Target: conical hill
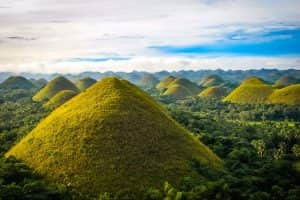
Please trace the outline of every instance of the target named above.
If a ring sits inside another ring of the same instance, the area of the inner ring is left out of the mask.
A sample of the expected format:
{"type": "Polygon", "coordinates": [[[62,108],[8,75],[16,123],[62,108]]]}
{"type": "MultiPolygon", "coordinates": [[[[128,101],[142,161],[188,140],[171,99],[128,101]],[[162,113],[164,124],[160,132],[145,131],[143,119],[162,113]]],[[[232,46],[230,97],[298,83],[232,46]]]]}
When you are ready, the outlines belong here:
{"type": "Polygon", "coordinates": [[[225,82],[223,80],[220,76],[216,75],[209,75],[205,77],[199,82],[200,87],[201,86],[204,87],[208,87],[220,85],[225,82]]]}
{"type": "Polygon", "coordinates": [[[284,76],[280,77],[275,83],[275,86],[282,87],[288,86],[294,84],[299,83],[299,79],[298,81],[295,77],[291,76],[284,76]]]}
{"type": "Polygon", "coordinates": [[[274,90],[271,85],[266,84],[264,81],[256,77],[250,77],[243,81],[243,83],[238,87],[231,92],[224,100],[224,101],[228,101],[233,103],[248,104],[265,103],[274,90]]]}
{"type": "Polygon", "coordinates": [[[157,187],[161,186],[165,180],[175,186],[179,184],[180,178],[186,176],[200,178],[191,166],[191,159],[197,159],[202,165],[207,165],[213,169],[218,169],[221,165],[219,158],[207,147],[191,135],[183,128],[168,116],[163,108],[144,92],[129,82],[113,78],[105,78],[70,100],[55,110],[32,131],[8,152],[6,156],[13,155],[24,161],[31,167],[35,169],[49,180],[73,186],[83,193],[98,197],[99,193],[108,192],[114,193],[123,190],[138,192],[152,186],[157,187]]]}
{"type": "Polygon", "coordinates": [[[52,109],[56,108],[64,103],[70,99],[77,95],[77,92],[76,92],[72,90],[62,90],[55,95],[48,101],[44,104],[43,103],[43,107],[50,109],[52,109]]]}
{"type": "Polygon", "coordinates": [[[33,98],[34,101],[43,101],[51,99],[51,98],[59,92],[63,90],[71,90],[75,92],[79,92],[79,89],[69,80],[62,76],[59,76],[51,81],[42,88],[33,98]]]}
{"type": "Polygon", "coordinates": [[[82,91],[86,89],[91,86],[97,82],[96,80],[89,77],[84,78],[77,81],[79,82],[76,82],[76,86],[82,91]]]}
{"type": "Polygon", "coordinates": [[[0,89],[32,89],[36,87],[30,81],[25,78],[21,76],[12,76],[8,78],[5,81],[0,84],[0,89]]]}
{"type": "Polygon", "coordinates": [[[268,99],[268,103],[275,104],[279,104],[296,105],[300,105],[300,84],[295,84],[283,88],[281,89],[276,90],[270,95],[268,99]]]}

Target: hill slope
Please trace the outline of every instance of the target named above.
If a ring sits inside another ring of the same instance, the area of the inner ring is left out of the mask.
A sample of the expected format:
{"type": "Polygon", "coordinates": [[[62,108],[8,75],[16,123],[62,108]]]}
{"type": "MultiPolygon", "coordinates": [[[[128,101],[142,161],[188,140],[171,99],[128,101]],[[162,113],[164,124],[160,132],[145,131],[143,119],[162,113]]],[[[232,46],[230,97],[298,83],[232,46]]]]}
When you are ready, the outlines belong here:
{"type": "Polygon", "coordinates": [[[142,76],[144,77],[140,80],[139,85],[143,87],[152,88],[156,86],[159,82],[159,81],[154,75],[150,74],[144,76],[142,76]]]}
{"type": "Polygon", "coordinates": [[[159,90],[163,90],[167,88],[171,82],[175,80],[177,78],[173,76],[169,76],[165,78],[159,82],[156,86],[157,89],[159,90]]]}
{"type": "Polygon", "coordinates": [[[288,86],[294,84],[299,83],[299,82],[295,77],[291,76],[284,76],[280,77],[275,83],[275,86],[281,87],[288,86]]]}
{"type": "Polygon", "coordinates": [[[209,75],[205,77],[199,82],[199,85],[203,87],[207,87],[216,86],[221,84],[225,82],[223,80],[220,76],[216,75],[209,75]]]}
{"type": "Polygon", "coordinates": [[[96,80],[89,77],[84,78],[77,81],[79,82],[76,82],[76,86],[80,89],[79,90],[83,91],[84,90],[91,86],[97,82],[96,80]]]}
{"type": "Polygon", "coordinates": [[[57,107],[61,105],[70,99],[78,94],[78,93],[72,90],[63,90],[59,92],[55,95],[48,101],[43,105],[46,108],[52,109],[57,107]]]}
{"type": "Polygon", "coordinates": [[[224,100],[224,101],[228,101],[233,103],[250,104],[261,103],[265,103],[273,91],[273,88],[262,80],[258,78],[254,77],[250,77],[245,80],[242,84],[231,92],[224,100]]]}
{"type": "Polygon", "coordinates": [[[0,89],[31,89],[35,88],[35,85],[25,78],[21,76],[12,76],[8,78],[5,81],[0,84],[0,89]]]}
{"type": "Polygon", "coordinates": [[[281,89],[276,90],[272,93],[268,99],[268,103],[275,104],[279,104],[296,105],[300,105],[300,84],[294,84],[296,85],[291,85],[281,89]]]}
{"type": "Polygon", "coordinates": [[[225,88],[217,86],[212,86],[214,87],[209,87],[200,92],[198,96],[204,98],[220,98],[224,97],[227,93],[225,88]]]}
{"type": "Polygon", "coordinates": [[[172,82],[168,84],[167,89],[163,94],[164,96],[168,96],[175,99],[181,99],[186,97],[189,96],[195,95],[199,93],[200,89],[196,84],[192,82],[187,79],[181,78],[177,78],[172,81],[172,82]]]}
{"type": "Polygon", "coordinates": [[[34,101],[43,101],[51,99],[54,95],[63,90],[71,90],[75,92],[79,92],[79,89],[70,81],[64,77],[63,76],[59,76],[51,81],[36,94],[33,98],[34,101]]]}
{"type": "Polygon", "coordinates": [[[196,172],[191,168],[190,161],[196,159],[214,169],[221,167],[221,162],[217,156],[198,140],[192,136],[183,128],[168,116],[163,108],[144,92],[127,81],[114,78],[105,78],[55,110],[30,133],[8,152],[6,156],[13,155],[22,160],[50,180],[71,185],[83,192],[97,197],[102,192],[117,192],[124,189],[137,193],[151,186],[161,186],[164,181],[168,181],[175,186],[179,184],[180,177],[187,176],[199,178],[196,172]]]}

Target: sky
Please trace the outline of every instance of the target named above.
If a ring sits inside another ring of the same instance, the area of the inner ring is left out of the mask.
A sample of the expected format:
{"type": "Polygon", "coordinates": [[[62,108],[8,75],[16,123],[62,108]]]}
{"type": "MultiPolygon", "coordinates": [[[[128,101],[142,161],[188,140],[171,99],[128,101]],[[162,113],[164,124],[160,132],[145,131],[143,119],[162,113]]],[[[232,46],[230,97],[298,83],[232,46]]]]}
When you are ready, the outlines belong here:
{"type": "Polygon", "coordinates": [[[243,69],[276,68],[280,69],[295,68],[300,69],[300,0],[162,0],[38,0],[0,0],[0,71],[48,73],[77,73],[85,71],[145,71],[219,69],[243,69]]]}

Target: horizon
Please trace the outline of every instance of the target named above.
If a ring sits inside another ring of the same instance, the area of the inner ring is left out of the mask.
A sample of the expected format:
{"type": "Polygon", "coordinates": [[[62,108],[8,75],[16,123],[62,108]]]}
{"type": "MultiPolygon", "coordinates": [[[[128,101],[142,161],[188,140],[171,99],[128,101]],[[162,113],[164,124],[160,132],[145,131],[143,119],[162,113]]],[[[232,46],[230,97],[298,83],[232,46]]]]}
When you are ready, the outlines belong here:
{"type": "Polygon", "coordinates": [[[41,3],[35,0],[18,1],[4,0],[0,5],[0,68],[0,72],[27,73],[47,73],[76,74],[88,71],[99,72],[113,71],[118,72],[144,71],[149,72],[191,70],[226,70],[275,69],[300,69],[300,4],[298,0],[278,1],[265,0],[259,1],[227,0],[223,1],[217,0],[159,1],[155,0],[147,1],[138,1],[132,0],[124,2],[119,0],[103,1],[92,0],[87,3],[82,0],[62,0],[58,2],[53,0],[46,0],[41,3]]]}

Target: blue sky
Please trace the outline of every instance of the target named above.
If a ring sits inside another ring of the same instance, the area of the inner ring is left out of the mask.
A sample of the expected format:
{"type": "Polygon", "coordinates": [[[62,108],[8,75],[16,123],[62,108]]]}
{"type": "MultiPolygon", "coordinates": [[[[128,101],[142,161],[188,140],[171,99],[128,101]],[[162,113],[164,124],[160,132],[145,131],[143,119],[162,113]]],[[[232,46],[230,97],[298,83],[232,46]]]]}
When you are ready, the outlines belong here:
{"type": "Polygon", "coordinates": [[[54,72],[73,73],[85,71],[126,71],[141,70],[150,71],[192,69],[237,69],[262,68],[300,68],[300,0],[163,0],[138,0],[91,0],[87,1],[81,0],[45,0],[41,1],[35,0],[16,1],[12,0],[2,0],[0,4],[0,71],[27,72],[43,72],[50,73],[54,72]]]}
{"type": "Polygon", "coordinates": [[[184,55],[188,56],[207,55],[213,55],[217,56],[221,55],[236,56],[267,56],[271,57],[286,56],[300,56],[300,28],[299,27],[292,29],[285,29],[273,30],[265,32],[253,34],[245,33],[242,29],[229,34],[225,35],[224,39],[216,41],[206,44],[199,44],[176,46],[154,46],[149,48],[155,49],[163,53],[173,55],[184,55]]]}

